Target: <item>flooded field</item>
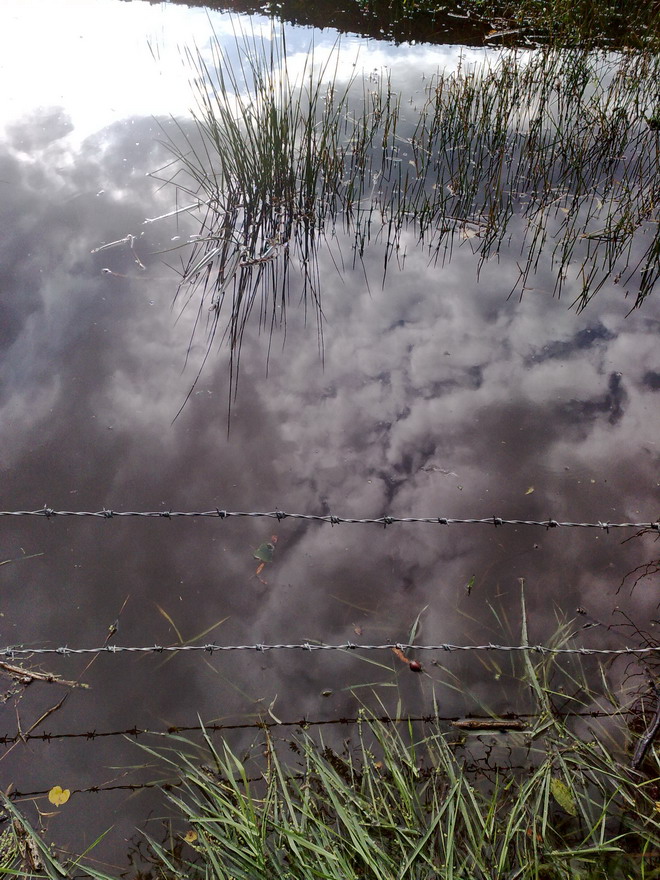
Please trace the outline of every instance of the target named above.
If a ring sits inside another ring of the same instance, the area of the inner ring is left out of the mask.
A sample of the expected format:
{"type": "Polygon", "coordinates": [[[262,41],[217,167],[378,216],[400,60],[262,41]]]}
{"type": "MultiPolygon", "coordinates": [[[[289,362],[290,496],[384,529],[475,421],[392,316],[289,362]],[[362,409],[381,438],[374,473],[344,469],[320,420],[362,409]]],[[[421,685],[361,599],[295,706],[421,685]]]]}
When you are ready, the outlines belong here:
{"type": "MultiPolygon", "coordinates": [[[[660,310],[657,304],[660,80],[656,53],[395,43],[181,5],[105,0],[90,15],[84,4],[15,3],[2,10],[3,74],[15,83],[0,119],[2,321],[0,574],[2,578],[3,790],[51,842],[78,855],[111,828],[94,852],[108,872],[123,869],[138,827],[162,834],[163,796],[143,783],[173,780],[172,769],[138,746],[162,747],[167,729],[267,724],[279,743],[307,722],[353,719],[363,709],[387,716],[508,717],[546,711],[519,651],[410,650],[407,646],[653,647],[657,610],[659,475],[660,310]],[[33,15],[57,38],[34,37],[49,77],[21,75],[16,46],[33,15]],[[144,648],[77,654],[77,648],[144,648]],[[155,647],[233,648],[164,652],[155,647]],[[56,785],[72,794],[59,804],[56,785]]],[[[630,709],[653,677],[653,652],[640,658],[565,654],[546,685],[557,697],[552,712],[630,709]]],[[[263,751],[263,728],[226,732],[235,752],[263,751]]],[[[327,724],[322,735],[338,750],[352,726],[327,724]]],[[[603,723],[613,751],[625,756],[627,738],[603,723]]],[[[480,748],[508,749],[509,740],[481,733],[480,748]]]]}

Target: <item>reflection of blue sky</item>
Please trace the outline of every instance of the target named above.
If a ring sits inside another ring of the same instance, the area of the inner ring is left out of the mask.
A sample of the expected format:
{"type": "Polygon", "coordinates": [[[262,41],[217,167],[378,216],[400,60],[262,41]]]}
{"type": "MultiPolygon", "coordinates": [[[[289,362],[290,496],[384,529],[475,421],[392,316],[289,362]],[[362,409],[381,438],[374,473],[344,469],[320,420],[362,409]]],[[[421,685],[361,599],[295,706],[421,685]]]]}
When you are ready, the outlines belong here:
{"type": "MultiPolygon", "coordinates": [[[[239,390],[229,438],[226,431],[228,353],[215,352],[182,416],[171,425],[203,355],[203,339],[197,336],[187,370],[182,370],[196,311],[172,311],[176,254],[157,255],[190,229],[174,219],[144,226],[142,220],[171,209],[171,196],[145,175],[165,160],[152,114],[179,112],[189,101],[182,79],[153,81],[145,35],[158,37],[169,68],[186,33],[204,39],[206,18],[166,4],[87,3],[58,9],[58,22],[76,12],[70,43],[52,40],[73,65],[67,74],[54,66],[41,94],[29,80],[13,96],[0,155],[2,300],[0,442],[4,508],[171,508],[283,509],[362,516],[397,515],[647,520],[658,513],[658,306],[652,297],[633,315],[618,285],[606,285],[582,315],[570,310],[571,290],[560,300],[552,298],[552,272],[544,261],[521,302],[508,296],[518,273],[513,252],[483,265],[479,285],[469,240],[457,247],[448,266],[432,265],[404,231],[405,270],[391,269],[381,290],[383,254],[379,243],[365,249],[364,266],[351,268],[351,241],[338,235],[320,255],[324,315],[324,362],[318,356],[313,318],[305,324],[292,287],[286,338],[276,331],[266,371],[266,335],[253,323],[245,336],[239,390]],[[135,245],[143,271],[127,247],[90,252],[129,233],[140,234],[135,245]],[[105,53],[112,33],[126,64],[117,66],[105,53]],[[101,67],[97,78],[80,76],[94,57],[101,67]]],[[[405,638],[413,618],[425,605],[423,641],[501,640],[502,632],[488,628],[487,599],[514,618],[519,577],[526,577],[535,640],[553,629],[555,610],[570,616],[578,603],[605,617],[616,603],[643,619],[656,600],[642,589],[615,596],[622,575],[645,556],[641,546],[598,532],[415,526],[376,528],[240,520],[187,523],[2,520],[3,555],[43,552],[42,558],[3,568],[3,639],[10,642],[100,643],[127,594],[131,597],[120,624],[121,642],[138,645],[175,638],[156,602],[171,615],[187,639],[229,614],[214,636],[220,643],[352,639],[359,624],[367,641],[405,638]],[[265,587],[255,580],[252,553],[276,528],[279,539],[265,587]],[[476,587],[468,598],[463,585],[474,575],[476,587]]],[[[76,694],[62,727],[166,723],[255,712],[279,695],[275,714],[296,717],[355,708],[355,701],[341,690],[349,681],[377,679],[377,672],[349,660],[267,656],[218,659],[216,671],[190,658],[164,665],[106,657],[92,669],[93,696],[76,694]],[[336,695],[322,703],[318,694],[329,687],[336,695]]],[[[53,759],[67,785],[96,783],[93,759],[62,751],[53,759]]],[[[15,40],[20,17],[51,6],[24,2],[4,5],[0,40],[15,40]]],[[[495,686],[482,667],[451,659],[476,691],[495,686]]],[[[388,61],[410,68],[412,56],[431,64],[428,48],[394,49],[388,61]]],[[[22,769],[21,788],[44,784],[44,768],[36,760],[22,769]]],[[[359,55],[368,70],[387,61],[388,51],[367,44],[359,55]]],[[[136,763],[133,751],[119,760],[108,744],[105,763],[136,763]]],[[[406,701],[428,708],[400,675],[406,701]]],[[[48,69],[52,50],[46,42],[36,45],[48,69]]],[[[443,692],[444,708],[470,704],[443,692]]],[[[14,62],[10,44],[2,57],[5,68],[14,62]]]]}

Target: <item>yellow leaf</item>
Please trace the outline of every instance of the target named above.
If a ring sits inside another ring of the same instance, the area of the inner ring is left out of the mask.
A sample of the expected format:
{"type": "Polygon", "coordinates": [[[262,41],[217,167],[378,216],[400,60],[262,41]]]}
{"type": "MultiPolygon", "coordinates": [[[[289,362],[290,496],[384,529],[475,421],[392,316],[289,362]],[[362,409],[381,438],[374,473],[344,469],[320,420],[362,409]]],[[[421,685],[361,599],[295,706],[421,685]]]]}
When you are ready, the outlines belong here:
{"type": "Polygon", "coordinates": [[[526,490],[525,495],[529,495],[533,493],[535,491],[534,486],[531,486],[526,490]]]}
{"type": "Polygon", "coordinates": [[[48,796],[49,801],[56,806],[62,806],[70,799],[70,789],[64,789],[60,786],[56,785],[49,791],[48,796]]]}
{"type": "Polygon", "coordinates": [[[186,833],[184,837],[185,842],[192,843],[196,841],[198,837],[197,832],[193,829],[189,829],[186,833]]]}
{"type": "Polygon", "coordinates": [[[575,801],[567,785],[561,779],[553,778],[550,783],[551,792],[554,798],[562,809],[570,815],[577,816],[577,811],[575,801]]]}

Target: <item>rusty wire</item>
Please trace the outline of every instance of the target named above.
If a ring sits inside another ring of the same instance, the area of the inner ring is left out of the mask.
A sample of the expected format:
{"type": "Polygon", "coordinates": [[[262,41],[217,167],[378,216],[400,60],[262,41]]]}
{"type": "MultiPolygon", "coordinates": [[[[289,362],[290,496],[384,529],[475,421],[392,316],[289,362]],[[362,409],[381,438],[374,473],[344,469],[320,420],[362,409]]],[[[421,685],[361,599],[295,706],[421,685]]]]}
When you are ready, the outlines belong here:
{"type": "MultiPolygon", "coordinates": [[[[100,732],[96,731],[52,734],[48,733],[22,735],[20,732],[0,737],[0,743],[10,744],[17,740],[42,740],[48,742],[52,740],[76,737],[92,740],[102,737],[112,737],[121,736],[135,738],[145,735],[162,737],[191,732],[202,732],[207,733],[251,729],[267,732],[278,729],[295,727],[305,732],[309,727],[331,725],[353,725],[361,723],[395,724],[417,722],[428,724],[447,723],[455,725],[455,734],[460,734],[461,721],[483,721],[488,727],[483,730],[474,727],[470,728],[473,732],[492,735],[498,732],[493,722],[501,722],[501,732],[506,733],[521,730],[511,723],[516,721],[531,722],[545,716],[534,713],[506,713],[495,718],[491,715],[459,715],[445,716],[434,714],[415,716],[353,716],[330,719],[306,719],[278,721],[261,720],[234,724],[203,724],[187,726],[171,726],[161,731],[140,728],[136,726],[122,730],[100,732]]],[[[70,790],[71,795],[119,791],[132,792],[148,789],[170,790],[182,786],[182,780],[176,777],[168,780],[140,782],[108,783],[70,790]]],[[[598,718],[621,717],[637,714],[633,710],[623,708],[614,711],[592,710],[553,713],[555,718],[598,718]]],[[[50,788],[25,792],[14,788],[9,794],[10,800],[29,799],[49,795],[50,788]]],[[[516,769],[525,770],[525,766],[507,765],[500,768],[509,771],[516,769]]],[[[259,782],[263,777],[248,777],[247,782],[259,782]]],[[[296,774],[297,779],[305,777],[296,774]]]]}
{"type": "MultiPolygon", "coordinates": [[[[544,716],[537,712],[527,713],[510,712],[495,716],[480,714],[404,716],[345,716],[327,719],[305,719],[271,721],[264,719],[248,722],[226,724],[204,723],[193,725],[171,725],[162,730],[134,726],[113,730],[90,729],[82,731],[26,733],[19,731],[0,735],[0,745],[12,745],[16,742],[39,741],[48,742],[66,739],[81,739],[89,741],[105,738],[126,737],[136,739],[143,736],[166,737],[176,734],[200,732],[211,733],[242,730],[268,730],[294,727],[304,730],[313,727],[339,725],[349,726],[364,722],[376,722],[386,724],[395,724],[412,722],[433,723],[448,723],[459,727],[467,720],[474,723],[473,728],[478,727],[478,722],[484,722],[484,729],[495,730],[499,721],[504,730],[515,721],[529,722],[544,716]]],[[[639,714],[629,707],[612,711],[602,710],[588,710],[554,713],[555,718],[612,718],[639,714]]]]}

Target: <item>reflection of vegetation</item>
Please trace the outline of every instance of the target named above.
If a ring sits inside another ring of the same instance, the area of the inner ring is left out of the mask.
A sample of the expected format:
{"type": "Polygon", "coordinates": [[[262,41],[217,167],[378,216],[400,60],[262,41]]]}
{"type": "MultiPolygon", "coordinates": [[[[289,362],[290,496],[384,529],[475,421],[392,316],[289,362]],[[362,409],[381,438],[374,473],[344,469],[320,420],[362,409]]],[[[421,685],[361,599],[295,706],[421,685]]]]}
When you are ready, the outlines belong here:
{"type": "Polygon", "coordinates": [[[451,2],[436,0],[355,0],[365,14],[396,23],[407,22],[413,25],[418,20],[426,21],[430,16],[442,22],[447,14],[473,20],[490,22],[495,32],[512,31],[517,38],[524,34],[555,43],[570,44],[656,48],[660,43],[660,4],[641,0],[458,0],[451,2]]]}
{"type": "Polygon", "coordinates": [[[485,40],[505,40],[507,44],[527,47],[531,44],[575,45],[605,48],[642,48],[656,52],[660,45],[660,4],[655,0],[511,0],[345,0],[340,5],[333,0],[269,0],[265,3],[254,0],[187,0],[188,4],[197,6],[208,5],[250,15],[267,13],[278,19],[303,26],[328,27],[378,40],[387,39],[398,43],[414,41],[446,44],[483,45],[485,40]]]}
{"type": "MultiPolygon", "coordinates": [[[[403,137],[402,124],[382,155],[379,205],[382,217],[388,220],[388,244],[396,248],[399,232],[413,221],[420,239],[434,256],[447,258],[455,232],[477,240],[473,245],[481,260],[499,253],[520,218],[523,260],[518,287],[521,293],[544,253],[550,255],[555,271],[555,292],[559,295],[569,274],[580,279],[582,290],[577,302],[582,308],[609,277],[625,272],[635,232],[642,231],[650,240],[636,268],[641,266],[635,306],[649,294],[658,275],[658,188],[660,184],[657,137],[649,130],[643,110],[658,82],[660,59],[637,55],[609,62],[581,52],[542,52],[523,59],[513,54],[503,56],[496,67],[439,76],[430,82],[414,128],[403,137]]],[[[624,276],[624,284],[635,278],[632,272],[624,276]]]]}
{"type": "MultiPolygon", "coordinates": [[[[632,592],[638,584],[648,578],[652,577],[660,572],[660,558],[655,558],[639,565],[625,575],[620,584],[619,590],[628,584],[632,592]]],[[[648,535],[652,535],[656,544],[660,537],[660,530],[657,526],[654,528],[644,528],[629,538],[623,543],[648,535]]],[[[655,524],[660,523],[660,517],[658,517],[655,524]]]]}
{"type": "Polygon", "coordinates": [[[173,148],[180,167],[173,181],[186,198],[194,197],[203,208],[200,232],[184,269],[182,288],[187,303],[197,292],[199,314],[209,316],[209,348],[222,318],[236,369],[241,337],[257,301],[262,322],[271,330],[285,318],[291,270],[296,264],[303,281],[303,300],[310,298],[320,317],[320,289],[316,259],[322,238],[339,222],[354,239],[358,256],[374,238],[386,242],[385,268],[398,251],[404,230],[412,232],[434,260],[449,259],[454,241],[468,241],[481,262],[501,252],[515,234],[520,276],[515,289],[521,292],[546,256],[554,269],[554,293],[560,294],[567,278],[580,284],[577,306],[583,307],[608,279],[635,286],[633,305],[640,305],[656,283],[660,264],[658,133],[650,122],[657,111],[660,56],[637,54],[606,58],[580,50],[501,54],[496,63],[436,75],[428,83],[417,105],[405,103],[387,78],[376,77],[339,87],[335,57],[318,68],[312,55],[299,79],[289,77],[284,37],[275,35],[271,41],[250,38],[239,50],[239,64],[214,40],[211,60],[191,54],[198,99],[193,133],[180,129],[181,140],[173,148]],[[634,240],[638,251],[629,270],[634,240]]]}

